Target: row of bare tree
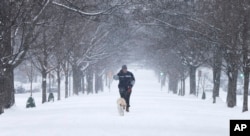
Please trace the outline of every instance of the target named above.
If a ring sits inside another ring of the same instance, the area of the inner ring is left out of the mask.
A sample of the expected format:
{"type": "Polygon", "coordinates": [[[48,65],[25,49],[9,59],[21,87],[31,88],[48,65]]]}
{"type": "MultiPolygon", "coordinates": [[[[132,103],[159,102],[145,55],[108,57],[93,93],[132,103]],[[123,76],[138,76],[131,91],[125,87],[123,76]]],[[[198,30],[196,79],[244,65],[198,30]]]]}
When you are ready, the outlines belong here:
{"type": "MultiPolygon", "coordinates": [[[[19,64],[25,60],[29,61],[41,73],[42,79],[42,103],[47,101],[46,97],[47,91],[46,89],[48,72],[55,71],[58,79],[58,100],[60,100],[60,81],[62,74],[65,78],[65,97],[68,97],[68,83],[69,75],[72,71],[73,79],[73,93],[77,95],[80,92],[86,92],[90,93],[94,92],[93,81],[95,79],[96,87],[95,91],[102,90],[102,81],[103,74],[118,68],[123,63],[136,61],[149,66],[157,71],[162,71],[168,76],[170,88],[174,93],[178,93],[178,81],[181,81],[182,87],[180,94],[185,95],[185,80],[188,75],[190,78],[190,94],[196,94],[196,72],[197,68],[203,65],[213,67],[214,88],[213,93],[214,103],[219,95],[220,79],[222,69],[228,74],[228,97],[227,101],[228,107],[232,107],[236,106],[236,92],[238,72],[242,71],[244,75],[244,102],[243,111],[247,111],[249,75],[249,17],[250,5],[248,0],[233,0],[225,1],[221,0],[211,1],[181,0],[154,0],[156,1],[146,0],[131,1],[123,0],[97,0],[93,1],[71,0],[19,0],[15,1],[3,0],[0,3],[0,112],[3,112],[3,108],[9,108],[15,103],[14,90],[14,76],[13,71],[19,64]],[[87,84],[87,91],[83,86],[87,84]]],[[[166,80],[165,76],[162,80],[166,80]]]]}
{"type": "Polygon", "coordinates": [[[213,70],[213,82],[214,86],[213,91],[214,104],[219,94],[221,71],[225,72],[228,78],[227,103],[228,107],[232,107],[236,106],[236,99],[237,81],[239,77],[239,72],[244,74],[244,95],[243,112],[248,110],[249,67],[250,68],[249,62],[250,32],[249,30],[250,26],[250,1],[246,0],[233,0],[225,1],[221,0],[211,1],[197,1],[193,0],[177,1],[162,1],[146,2],[148,7],[157,7],[157,9],[150,8],[140,11],[148,17],[141,22],[148,29],[145,31],[140,33],[144,35],[144,40],[148,41],[147,50],[154,50],[147,55],[149,61],[150,67],[155,69],[159,73],[161,71],[165,73],[169,80],[169,89],[178,94],[178,81],[181,81],[182,86],[179,94],[185,94],[185,78],[189,76],[190,78],[190,94],[196,95],[197,91],[196,86],[196,70],[201,66],[211,67],[213,70]]]}
{"type": "Polygon", "coordinates": [[[122,48],[121,46],[125,41],[120,35],[129,32],[124,21],[120,21],[119,13],[111,15],[119,6],[123,5],[122,1],[108,1],[104,2],[100,1],[83,1],[77,0],[73,1],[65,0],[43,0],[39,1],[33,0],[22,0],[14,1],[4,0],[0,2],[0,108],[2,113],[4,108],[9,108],[14,105],[15,101],[14,80],[14,70],[18,65],[24,61],[29,61],[31,65],[38,70],[42,78],[42,103],[47,102],[47,77],[50,72],[55,71],[57,76],[58,88],[58,101],[61,97],[60,92],[61,76],[65,75],[65,97],[67,98],[69,94],[69,75],[71,71],[73,75],[73,93],[77,95],[80,92],[84,92],[84,85],[86,81],[88,85],[87,88],[87,93],[94,93],[93,81],[95,78],[95,93],[103,89],[103,76],[107,71],[111,71],[115,61],[120,63],[119,52],[122,48]]]}

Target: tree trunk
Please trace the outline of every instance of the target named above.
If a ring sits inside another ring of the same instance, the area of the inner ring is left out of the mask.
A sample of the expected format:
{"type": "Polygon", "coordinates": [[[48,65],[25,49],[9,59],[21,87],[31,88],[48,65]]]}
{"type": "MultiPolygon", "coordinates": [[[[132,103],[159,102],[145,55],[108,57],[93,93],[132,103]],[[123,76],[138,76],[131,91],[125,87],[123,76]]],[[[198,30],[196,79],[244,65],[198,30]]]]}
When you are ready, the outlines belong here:
{"type": "Polygon", "coordinates": [[[177,94],[178,90],[178,80],[176,76],[174,79],[174,80],[173,84],[174,82],[173,87],[173,93],[176,94],[177,94]]]}
{"type": "Polygon", "coordinates": [[[99,91],[103,91],[103,83],[102,76],[100,76],[97,74],[95,74],[95,90],[97,94],[99,91]]]}
{"type": "Polygon", "coordinates": [[[11,44],[11,28],[12,24],[11,15],[12,5],[10,1],[9,1],[3,0],[5,1],[1,1],[1,5],[0,12],[1,15],[0,20],[0,45],[0,75],[4,76],[3,77],[3,81],[4,83],[2,87],[3,87],[3,98],[2,98],[4,102],[2,105],[6,108],[9,108],[14,105],[15,101],[14,96],[15,98],[14,91],[14,77],[13,73],[14,67],[15,66],[9,65],[9,62],[12,58],[13,48],[11,44]]]}
{"type": "Polygon", "coordinates": [[[6,92],[5,94],[4,105],[5,108],[9,108],[14,105],[15,101],[15,97],[14,84],[14,74],[13,70],[14,70],[11,66],[7,66],[6,70],[5,68],[4,77],[4,87],[3,87],[6,92]]]}
{"type": "Polygon", "coordinates": [[[176,74],[169,74],[169,90],[173,91],[174,94],[177,94],[178,90],[178,79],[176,74]]]}
{"type": "Polygon", "coordinates": [[[246,68],[244,71],[244,89],[243,104],[243,112],[249,111],[248,110],[248,97],[249,83],[249,68],[246,68]]]}
{"type": "Polygon", "coordinates": [[[68,77],[69,81],[68,94],[68,96],[71,96],[72,81],[71,82],[72,78],[71,80],[71,74],[69,74],[69,79],[68,77]]]}
{"type": "Polygon", "coordinates": [[[5,94],[4,87],[4,79],[2,74],[1,73],[0,71],[0,114],[4,113],[4,98],[5,94]]]}
{"type": "MultiPolygon", "coordinates": [[[[3,106],[4,101],[4,97],[3,93],[0,93],[0,116],[3,112],[4,114],[4,104],[3,106]]],[[[0,89],[0,91],[1,91],[1,90],[0,89]]]]}
{"type": "Polygon", "coordinates": [[[108,87],[108,73],[105,73],[105,86],[108,87]]]}
{"type": "Polygon", "coordinates": [[[60,85],[61,87],[61,82],[60,69],[60,64],[57,69],[57,78],[58,92],[58,96],[57,94],[58,98],[56,99],[60,100],[61,99],[61,95],[60,91],[61,93],[60,85]]]}
{"type": "Polygon", "coordinates": [[[190,94],[196,95],[196,69],[198,69],[194,66],[189,66],[190,68],[190,74],[189,72],[190,76],[190,94]]]}
{"type": "Polygon", "coordinates": [[[250,59],[248,57],[249,50],[249,46],[247,41],[249,36],[248,32],[249,30],[249,19],[247,11],[246,13],[245,11],[244,16],[243,28],[242,35],[243,42],[242,46],[243,52],[242,51],[243,55],[243,65],[244,81],[244,85],[243,102],[243,110],[241,111],[245,112],[248,111],[248,98],[249,82],[249,78],[250,66],[249,68],[250,64],[250,59]]]}
{"type": "Polygon", "coordinates": [[[185,94],[185,79],[183,77],[183,92],[182,96],[186,95],[185,94]]]}
{"type": "Polygon", "coordinates": [[[73,93],[76,95],[78,95],[79,91],[80,93],[81,84],[81,80],[80,75],[81,75],[80,71],[78,67],[73,65],[72,67],[73,73],[73,93]]]}
{"type": "Polygon", "coordinates": [[[181,78],[180,83],[180,85],[179,94],[177,95],[182,96],[183,87],[183,83],[181,78]]]}
{"type": "Polygon", "coordinates": [[[227,74],[228,76],[229,81],[228,84],[228,88],[227,99],[227,103],[228,107],[232,107],[236,106],[236,98],[237,82],[238,72],[237,68],[233,70],[229,70],[227,74]]]}
{"type": "Polygon", "coordinates": [[[47,82],[47,74],[46,70],[43,70],[42,73],[42,103],[48,102],[47,101],[47,96],[46,92],[47,82]]]}
{"type": "Polygon", "coordinates": [[[216,103],[216,97],[219,97],[220,81],[221,74],[222,58],[222,52],[220,48],[218,46],[216,50],[215,48],[214,57],[213,72],[213,84],[214,82],[213,91],[213,103],[216,103]]]}
{"type": "Polygon", "coordinates": [[[86,89],[85,86],[85,78],[84,80],[85,77],[83,73],[82,80],[82,93],[84,94],[86,90],[84,89],[86,89]]]}
{"type": "Polygon", "coordinates": [[[66,62],[61,64],[64,64],[62,66],[65,76],[65,98],[68,98],[69,96],[69,64],[66,60],[66,62]]]}
{"type": "Polygon", "coordinates": [[[29,78],[30,84],[30,88],[31,94],[30,95],[32,98],[33,94],[33,71],[32,62],[31,65],[31,69],[29,78]]]}
{"type": "Polygon", "coordinates": [[[173,87],[174,89],[173,85],[174,87],[173,82],[173,78],[172,74],[167,74],[169,75],[168,78],[168,89],[169,91],[173,91],[173,87]]]}
{"type": "Polygon", "coordinates": [[[68,71],[66,72],[65,73],[65,98],[68,98],[69,94],[69,89],[68,91],[69,87],[69,75],[68,71]]]}
{"type": "Polygon", "coordinates": [[[87,93],[90,94],[88,93],[93,93],[93,71],[91,67],[90,66],[87,70],[86,76],[87,84],[87,93]]]}
{"type": "Polygon", "coordinates": [[[98,74],[96,72],[95,75],[95,93],[98,93],[100,85],[99,80],[98,74]]]}
{"type": "Polygon", "coordinates": [[[104,83],[102,75],[100,78],[100,85],[101,89],[100,89],[103,93],[104,89],[104,83]]]}
{"type": "Polygon", "coordinates": [[[183,78],[181,78],[181,83],[180,94],[178,95],[183,96],[185,95],[185,79],[183,78]]]}

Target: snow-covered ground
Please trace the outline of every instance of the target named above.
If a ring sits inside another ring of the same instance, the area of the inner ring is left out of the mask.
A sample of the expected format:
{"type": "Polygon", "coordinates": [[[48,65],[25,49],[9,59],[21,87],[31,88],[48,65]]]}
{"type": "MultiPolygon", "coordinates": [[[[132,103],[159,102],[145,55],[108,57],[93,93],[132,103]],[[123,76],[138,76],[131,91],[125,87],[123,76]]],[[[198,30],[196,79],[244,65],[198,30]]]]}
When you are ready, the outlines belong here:
{"type": "MultiPolygon", "coordinates": [[[[221,94],[222,98],[218,100],[218,104],[212,104],[211,94],[207,93],[207,100],[202,100],[193,96],[188,96],[182,97],[167,93],[166,89],[161,90],[159,85],[152,71],[142,70],[136,70],[138,71],[133,71],[136,78],[136,83],[131,98],[131,112],[127,113],[122,117],[118,115],[116,104],[116,101],[119,96],[117,89],[117,82],[113,82],[111,91],[107,91],[97,94],[75,96],[52,103],[41,104],[41,93],[35,93],[34,96],[36,101],[37,107],[33,109],[26,109],[25,104],[29,94],[20,94],[16,95],[16,104],[12,109],[6,110],[4,114],[0,116],[0,135],[3,136],[84,136],[82,135],[91,136],[229,136],[229,119],[250,119],[250,113],[241,113],[241,105],[232,109],[226,107],[224,100],[224,94],[221,94]]],[[[239,99],[240,103],[243,100],[239,99]]]]}

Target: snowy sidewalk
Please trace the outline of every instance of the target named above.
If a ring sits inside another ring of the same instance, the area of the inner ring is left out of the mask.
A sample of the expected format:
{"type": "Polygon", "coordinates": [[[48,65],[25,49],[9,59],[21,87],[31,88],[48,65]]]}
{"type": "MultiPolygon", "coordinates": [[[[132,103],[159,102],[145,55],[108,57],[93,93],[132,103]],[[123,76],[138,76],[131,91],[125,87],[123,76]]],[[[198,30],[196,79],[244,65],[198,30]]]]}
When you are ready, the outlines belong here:
{"type": "MultiPolygon", "coordinates": [[[[165,91],[161,91],[158,84],[154,78],[153,81],[149,81],[143,75],[153,77],[153,73],[149,71],[145,71],[143,72],[135,72],[136,80],[136,84],[131,97],[131,113],[126,113],[124,117],[119,116],[117,111],[116,102],[119,95],[117,89],[117,82],[114,82],[112,86],[111,92],[106,91],[100,94],[88,95],[83,95],[72,97],[66,100],[57,101],[54,103],[39,104],[35,109],[26,109],[18,105],[12,109],[6,111],[6,113],[0,116],[0,128],[1,136],[84,136],[82,135],[91,136],[229,136],[229,119],[250,119],[250,112],[242,114],[239,107],[232,109],[226,108],[225,103],[220,102],[214,106],[209,99],[204,101],[189,96],[185,97],[180,97],[175,95],[169,94],[165,91]]],[[[18,95],[16,100],[20,103],[21,100],[25,102],[22,95],[18,95]]],[[[36,98],[36,102],[39,103],[41,99],[36,98]]]]}

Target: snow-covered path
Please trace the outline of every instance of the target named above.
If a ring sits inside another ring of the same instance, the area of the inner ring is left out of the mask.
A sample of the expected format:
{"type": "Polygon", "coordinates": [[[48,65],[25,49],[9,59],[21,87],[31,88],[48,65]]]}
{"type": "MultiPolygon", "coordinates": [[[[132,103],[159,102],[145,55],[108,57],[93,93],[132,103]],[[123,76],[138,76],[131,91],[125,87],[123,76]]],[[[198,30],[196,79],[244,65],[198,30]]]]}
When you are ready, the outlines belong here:
{"type": "Polygon", "coordinates": [[[160,91],[160,86],[154,76],[153,72],[144,70],[142,71],[134,71],[136,79],[136,84],[131,97],[131,113],[126,113],[124,117],[119,116],[117,111],[116,102],[119,95],[117,89],[117,82],[113,83],[111,91],[106,91],[99,94],[87,95],[83,95],[72,97],[66,100],[57,101],[53,103],[40,104],[39,93],[36,99],[37,108],[31,109],[25,109],[24,107],[28,94],[22,95],[17,95],[17,105],[0,116],[0,135],[3,136],[84,136],[82,135],[91,136],[212,136],[229,136],[229,119],[250,119],[250,112],[242,114],[240,106],[233,109],[226,108],[225,102],[220,101],[215,105],[211,103],[210,99],[204,101],[190,96],[182,97],[166,93],[168,91],[160,91]]]}

